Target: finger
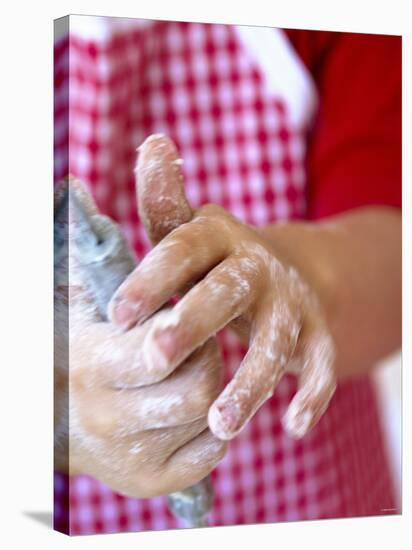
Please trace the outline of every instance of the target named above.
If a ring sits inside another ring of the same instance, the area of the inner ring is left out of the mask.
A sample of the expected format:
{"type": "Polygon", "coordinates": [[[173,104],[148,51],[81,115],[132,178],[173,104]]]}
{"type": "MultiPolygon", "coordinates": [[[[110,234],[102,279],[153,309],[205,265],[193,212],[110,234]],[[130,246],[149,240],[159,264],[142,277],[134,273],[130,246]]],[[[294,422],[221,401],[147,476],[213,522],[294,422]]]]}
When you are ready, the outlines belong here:
{"type": "MultiPolygon", "coordinates": [[[[174,451],[194,440],[207,428],[207,422],[204,418],[176,428],[155,429],[129,435],[119,438],[110,437],[110,432],[106,432],[102,438],[97,441],[95,436],[89,441],[86,436],[82,452],[82,456],[89,454],[89,458],[82,466],[83,473],[91,474],[110,486],[114,490],[123,494],[143,498],[147,498],[168,493],[166,484],[171,482],[174,474],[167,465],[168,458],[173,455],[174,451]],[[138,470],[139,475],[132,475],[138,470]]],[[[90,406],[86,420],[91,416],[90,411],[95,412],[90,406]]],[[[83,425],[88,430],[88,424],[83,425]]]]}
{"type": "MultiPolygon", "coordinates": [[[[79,379],[79,383],[88,387],[118,389],[135,388],[157,383],[167,376],[160,368],[148,369],[142,355],[142,348],[146,335],[156,318],[167,313],[166,311],[158,314],[143,325],[121,334],[111,323],[99,322],[78,328],[74,322],[70,332],[70,351],[72,364],[77,366],[72,369],[73,379],[79,379]]],[[[205,343],[205,361],[208,353],[211,361],[221,362],[216,347],[211,347],[213,344],[205,343]]],[[[199,354],[203,353],[199,348],[199,354]]]]}
{"type": "Polygon", "coordinates": [[[196,349],[232,320],[240,315],[248,308],[255,298],[260,275],[259,269],[244,258],[235,256],[231,256],[216,267],[200,282],[192,288],[172,310],[154,322],[151,329],[148,333],[143,346],[143,358],[146,368],[150,370],[160,369],[164,376],[171,372],[196,349]]]}
{"type": "MultiPolygon", "coordinates": [[[[194,439],[207,429],[207,418],[204,416],[199,419],[188,421],[183,425],[170,427],[150,429],[137,434],[137,440],[144,440],[146,449],[151,448],[156,449],[156,452],[152,453],[151,457],[146,459],[156,465],[157,472],[159,469],[159,464],[163,465],[173,453],[194,439]]],[[[127,437],[130,442],[136,437],[136,434],[127,437]]]]}
{"type": "Polygon", "coordinates": [[[282,420],[284,428],[293,438],[301,438],[317,423],[325,411],[336,388],[336,379],[333,366],[334,360],[334,345],[331,337],[324,327],[321,325],[309,331],[305,338],[303,366],[299,379],[299,389],[290,404],[282,420]]]}
{"type": "Polygon", "coordinates": [[[287,364],[294,352],[300,329],[300,320],[298,315],[289,308],[287,304],[277,302],[268,311],[261,313],[260,317],[256,323],[256,331],[252,339],[251,345],[242,363],[231,381],[210,408],[208,417],[209,427],[216,436],[224,440],[232,439],[240,432],[262,404],[272,395],[285,370],[287,364]]]}
{"type": "MultiPolygon", "coordinates": [[[[143,430],[165,428],[184,425],[200,418],[207,418],[208,409],[221,390],[222,375],[220,358],[216,343],[211,340],[198,350],[178,369],[160,384],[156,383],[142,387],[134,386],[119,386],[115,389],[111,388],[104,388],[96,393],[97,399],[95,410],[102,410],[102,415],[107,416],[110,410],[110,431],[114,433],[139,432],[143,430]]],[[[108,426],[103,426],[104,430],[108,430],[108,426]]]]}
{"type": "Polygon", "coordinates": [[[160,134],[156,134],[148,137],[138,149],[139,153],[136,169],[136,187],[138,202],[138,210],[141,219],[152,243],[156,244],[175,228],[191,220],[192,216],[192,210],[185,195],[183,183],[183,176],[181,168],[182,161],[172,140],[166,136],[160,134]]]}
{"type": "Polygon", "coordinates": [[[148,254],[139,265],[120,286],[110,302],[108,310],[109,319],[124,329],[128,329],[136,323],[140,323],[152,314],[192,281],[201,277],[227,255],[227,247],[226,240],[222,238],[216,238],[216,229],[213,225],[213,218],[206,218],[202,217],[177,228],[152,250],[148,254]]]}
{"type": "Polygon", "coordinates": [[[214,436],[208,428],[199,435],[173,453],[165,464],[165,469],[162,476],[164,480],[163,490],[163,494],[168,494],[193,485],[208,475],[222,459],[227,449],[227,444],[214,436]]]}
{"type": "Polygon", "coordinates": [[[146,368],[142,358],[141,350],[145,336],[151,325],[152,320],[125,333],[121,333],[112,324],[104,322],[95,322],[90,324],[78,323],[74,317],[77,313],[75,307],[71,313],[70,345],[71,363],[77,367],[72,369],[73,380],[79,380],[79,384],[95,388],[105,387],[109,388],[126,386],[135,387],[153,383],[159,381],[158,373],[154,373],[146,368]]]}

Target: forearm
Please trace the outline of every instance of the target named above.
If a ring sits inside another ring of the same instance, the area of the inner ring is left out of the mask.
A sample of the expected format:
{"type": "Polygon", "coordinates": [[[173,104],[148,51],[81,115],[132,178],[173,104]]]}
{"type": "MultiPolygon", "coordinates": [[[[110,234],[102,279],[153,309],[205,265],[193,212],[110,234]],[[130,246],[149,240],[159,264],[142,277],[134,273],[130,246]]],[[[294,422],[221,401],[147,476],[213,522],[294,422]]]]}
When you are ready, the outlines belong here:
{"type": "Polygon", "coordinates": [[[401,216],[398,210],[381,207],[369,207],[348,212],[319,223],[301,222],[271,225],[261,231],[282,254],[302,273],[317,292],[327,317],[336,347],[338,373],[343,376],[362,374],[375,365],[377,361],[400,347],[401,339],[401,216]]]}

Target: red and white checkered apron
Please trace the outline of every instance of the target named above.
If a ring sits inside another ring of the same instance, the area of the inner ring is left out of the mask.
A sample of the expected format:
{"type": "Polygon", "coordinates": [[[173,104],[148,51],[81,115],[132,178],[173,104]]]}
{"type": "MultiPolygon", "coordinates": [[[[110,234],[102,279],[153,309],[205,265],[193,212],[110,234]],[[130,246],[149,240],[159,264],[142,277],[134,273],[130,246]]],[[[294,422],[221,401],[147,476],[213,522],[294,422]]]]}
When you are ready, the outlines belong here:
{"type": "MultiPolygon", "coordinates": [[[[187,196],[194,208],[209,202],[220,204],[245,222],[256,225],[305,216],[304,127],[290,124],[287,102],[267,91],[262,68],[252,59],[233,26],[160,22],[129,22],[103,37],[85,39],[74,33],[57,41],[55,45],[55,181],[70,172],[89,184],[100,208],[120,223],[139,257],[143,257],[150,245],[136,212],[133,171],[137,147],[150,133],[163,132],[175,140],[183,158],[187,196]]],[[[242,433],[231,442],[227,454],[212,474],[216,497],[209,519],[211,525],[223,525],[371,515],[394,513],[395,504],[373,386],[367,378],[339,385],[327,412],[314,430],[300,441],[294,441],[281,430],[280,419],[296,390],[296,380],[288,375],[282,380],[273,397],[263,405],[242,433]]],[[[169,511],[164,497],[140,500],[119,495],[89,476],[67,476],[55,473],[55,527],[73,534],[83,534],[175,528],[181,526],[169,511]]],[[[245,351],[229,333],[220,336],[226,367],[226,380],[231,379],[245,351]]]]}

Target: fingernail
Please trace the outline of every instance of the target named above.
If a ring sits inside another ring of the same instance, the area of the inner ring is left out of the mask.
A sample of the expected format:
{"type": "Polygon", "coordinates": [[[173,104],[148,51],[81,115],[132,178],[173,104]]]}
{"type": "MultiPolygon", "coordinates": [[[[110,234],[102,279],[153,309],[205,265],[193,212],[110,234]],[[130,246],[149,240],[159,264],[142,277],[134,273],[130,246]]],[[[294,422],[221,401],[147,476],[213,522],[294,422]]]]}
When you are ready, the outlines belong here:
{"type": "Polygon", "coordinates": [[[227,431],[232,433],[238,429],[239,419],[239,412],[238,408],[233,401],[228,401],[220,408],[220,412],[223,424],[226,426],[227,431]]]}
{"type": "Polygon", "coordinates": [[[109,316],[111,320],[124,328],[130,328],[130,326],[137,322],[139,316],[140,304],[135,303],[120,299],[121,300],[115,300],[110,309],[109,316]]]}
{"type": "Polygon", "coordinates": [[[208,418],[209,427],[216,437],[225,440],[232,439],[237,434],[240,429],[240,418],[239,409],[233,400],[228,400],[222,405],[216,404],[210,408],[208,418]]]}

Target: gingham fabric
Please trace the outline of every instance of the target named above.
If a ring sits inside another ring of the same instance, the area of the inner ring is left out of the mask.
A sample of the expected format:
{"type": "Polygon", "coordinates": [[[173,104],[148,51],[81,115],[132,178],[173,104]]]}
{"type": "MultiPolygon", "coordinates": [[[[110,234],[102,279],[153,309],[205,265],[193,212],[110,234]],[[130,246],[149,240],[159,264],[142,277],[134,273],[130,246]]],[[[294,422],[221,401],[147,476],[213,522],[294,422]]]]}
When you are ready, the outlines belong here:
{"type": "MultiPolygon", "coordinates": [[[[236,29],[232,26],[129,21],[127,25],[108,27],[104,37],[86,38],[75,33],[60,39],[55,45],[55,181],[70,172],[89,184],[101,210],[118,221],[140,258],[151,248],[136,212],[133,171],[137,147],[150,133],[163,132],[175,140],[183,158],[187,196],[194,207],[210,202],[218,203],[247,223],[261,225],[305,216],[305,123],[291,120],[288,100],[269,91],[262,68],[249,52],[236,29]]],[[[327,412],[314,430],[300,441],[291,440],[281,429],[280,419],[296,390],[296,380],[288,375],[282,380],[273,397],[263,405],[243,432],[231,442],[226,456],[212,473],[216,497],[209,519],[211,525],[222,525],[284,521],[396,513],[395,505],[373,387],[367,378],[340,385],[327,412]]],[[[92,477],[55,474],[55,528],[73,534],[83,534],[175,528],[182,526],[169,511],[164,497],[140,500],[116,494],[92,477]]],[[[233,375],[245,352],[234,337],[225,332],[219,337],[223,352],[226,381],[233,375]]]]}

